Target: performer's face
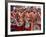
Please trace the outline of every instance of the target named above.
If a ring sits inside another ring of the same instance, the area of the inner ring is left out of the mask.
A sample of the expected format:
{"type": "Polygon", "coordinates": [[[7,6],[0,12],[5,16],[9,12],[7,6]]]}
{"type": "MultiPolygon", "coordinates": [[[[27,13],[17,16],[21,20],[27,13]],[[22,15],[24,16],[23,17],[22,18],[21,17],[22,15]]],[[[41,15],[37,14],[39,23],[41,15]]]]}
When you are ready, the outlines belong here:
{"type": "Polygon", "coordinates": [[[28,11],[25,16],[27,20],[30,20],[30,17],[28,11]]]}

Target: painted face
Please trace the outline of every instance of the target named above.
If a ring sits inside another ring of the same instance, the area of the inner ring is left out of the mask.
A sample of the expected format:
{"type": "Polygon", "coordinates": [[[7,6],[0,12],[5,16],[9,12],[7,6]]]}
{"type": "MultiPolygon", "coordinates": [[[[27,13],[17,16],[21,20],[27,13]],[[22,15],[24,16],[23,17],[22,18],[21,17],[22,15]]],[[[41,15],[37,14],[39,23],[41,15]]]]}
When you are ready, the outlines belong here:
{"type": "Polygon", "coordinates": [[[28,12],[26,12],[25,17],[27,20],[30,20],[30,17],[28,12]]]}
{"type": "Polygon", "coordinates": [[[18,15],[20,18],[23,17],[23,13],[19,12],[18,11],[18,15]]]}
{"type": "Polygon", "coordinates": [[[36,16],[37,18],[37,13],[34,14],[34,12],[30,12],[30,14],[29,14],[33,21],[34,19],[35,21],[36,16]]]}

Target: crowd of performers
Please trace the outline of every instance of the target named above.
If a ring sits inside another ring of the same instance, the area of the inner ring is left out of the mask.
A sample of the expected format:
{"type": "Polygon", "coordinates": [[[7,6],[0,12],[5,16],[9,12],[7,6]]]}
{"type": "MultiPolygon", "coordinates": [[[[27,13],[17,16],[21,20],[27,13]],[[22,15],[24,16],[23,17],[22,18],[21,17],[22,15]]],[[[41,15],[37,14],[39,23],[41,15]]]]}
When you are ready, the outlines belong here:
{"type": "Polygon", "coordinates": [[[37,7],[31,6],[32,7],[28,6],[11,6],[11,11],[10,16],[11,22],[10,20],[11,24],[11,31],[26,31],[37,30],[41,30],[41,9],[37,7]]]}

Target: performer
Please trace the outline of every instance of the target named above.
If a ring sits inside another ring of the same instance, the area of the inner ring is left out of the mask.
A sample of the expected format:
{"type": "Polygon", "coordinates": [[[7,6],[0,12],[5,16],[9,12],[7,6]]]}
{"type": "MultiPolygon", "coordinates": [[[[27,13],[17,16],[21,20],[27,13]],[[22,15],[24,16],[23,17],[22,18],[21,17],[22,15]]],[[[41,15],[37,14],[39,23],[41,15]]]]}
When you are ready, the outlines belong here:
{"type": "Polygon", "coordinates": [[[29,31],[30,29],[31,31],[31,24],[29,23],[30,17],[28,12],[25,12],[25,30],[29,31]]]}
{"type": "Polygon", "coordinates": [[[29,14],[30,18],[31,28],[32,31],[34,28],[34,24],[36,20],[37,22],[37,13],[35,8],[33,9],[32,7],[32,10],[29,14]]]}
{"type": "Polygon", "coordinates": [[[17,14],[17,25],[15,27],[16,30],[19,31],[23,31],[24,29],[24,21],[23,16],[23,12],[20,12],[18,9],[17,14]]]}

